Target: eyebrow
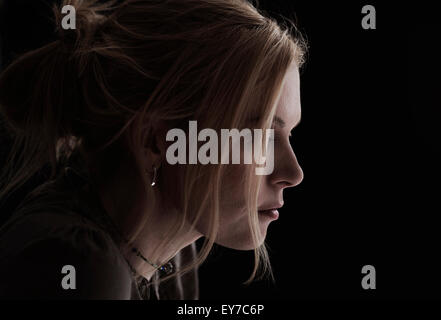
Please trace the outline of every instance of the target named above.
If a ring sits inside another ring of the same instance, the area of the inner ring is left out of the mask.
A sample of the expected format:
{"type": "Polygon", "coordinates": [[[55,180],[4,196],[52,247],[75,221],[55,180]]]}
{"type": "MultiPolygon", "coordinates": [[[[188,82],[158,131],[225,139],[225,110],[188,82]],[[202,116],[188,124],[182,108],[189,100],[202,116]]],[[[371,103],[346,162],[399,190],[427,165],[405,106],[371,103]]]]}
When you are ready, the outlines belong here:
{"type": "MultiPolygon", "coordinates": [[[[281,118],[278,116],[274,116],[273,123],[275,125],[279,126],[280,128],[284,128],[286,126],[286,122],[281,118]]],[[[257,117],[250,120],[253,122],[258,122],[259,118],[257,117]]],[[[301,121],[301,117],[299,120],[293,128],[295,128],[301,121]]]]}
{"type": "Polygon", "coordinates": [[[280,126],[281,128],[285,127],[286,124],[284,120],[277,116],[275,116],[273,120],[273,123],[276,125],[280,126]]]}

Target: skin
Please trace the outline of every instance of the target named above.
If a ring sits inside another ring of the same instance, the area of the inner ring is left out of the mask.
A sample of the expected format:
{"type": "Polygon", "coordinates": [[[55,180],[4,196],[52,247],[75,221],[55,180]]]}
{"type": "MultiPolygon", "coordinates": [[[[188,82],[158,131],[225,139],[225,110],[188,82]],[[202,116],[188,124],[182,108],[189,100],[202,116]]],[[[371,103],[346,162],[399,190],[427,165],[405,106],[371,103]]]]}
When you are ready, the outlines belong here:
{"type": "MultiPolygon", "coordinates": [[[[283,190],[297,185],[303,180],[303,172],[298,162],[290,143],[289,138],[291,130],[299,123],[301,116],[300,91],[300,82],[298,69],[294,67],[289,70],[276,111],[274,125],[274,171],[269,175],[264,176],[258,198],[258,210],[281,207],[283,205],[283,190]]],[[[219,233],[217,243],[226,247],[239,250],[251,250],[255,248],[248,225],[248,215],[246,211],[245,196],[240,193],[243,187],[238,182],[238,177],[243,168],[235,167],[223,187],[222,204],[219,233]]],[[[262,244],[266,236],[267,229],[271,221],[264,216],[259,215],[261,237],[258,244],[262,244]]]]}
{"type": "MultiPolygon", "coordinates": [[[[151,218],[136,240],[136,247],[151,261],[158,264],[167,262],[180,250],[208,233],[208,218],[202,216],[194,229],[188,220],[181,232],[168,242],[167,247],[159,252],[155,252],[156,245],[160,243],[174,221],[178,221],[181,215],[179,193],[176,180],[180,175],[179,165],[168,165],[165,157],[167,146],[165,140],[166,130],[158,124],[154,148],[145,147],[144,167],[150,172],[153,165],[161,166],[158,182],[154,189],[156,200],[153,209],[144,195],[142,178],[140,178],[132,159],[126,158],[121,164],[111,181],[99,190],[102,203],[111,218],[124,229],[134,223],[127,218],[149,210],[151,218]]],[[[294,64],[288,71],[275,116],[274,129],[274,169],[272,174],[264,176],[258,198],[258,210],[281,207],[283,203],[283,190],[297,185],[303,180],[303,172],[289,142],[290,131],[299,123],[301,115],[300,92],[300,82],[298,69],[294,64]]],[[[245,195],[241,191],[243,187],[238,178],[243,172],[241,165],[230,165],[222,185],[221,195],[219,229],[215,243],[238,250],[250,250],[255,248],[251,237],[246,209],[245,195]]],[[[155,271],[153,267],[128,251],[123,253],[134,268],[145,278],[150,279],[155,271]]],[[[259,244],[263,243],[271,220],[263,214],[259,214],[260,234],[259,244]]]]}

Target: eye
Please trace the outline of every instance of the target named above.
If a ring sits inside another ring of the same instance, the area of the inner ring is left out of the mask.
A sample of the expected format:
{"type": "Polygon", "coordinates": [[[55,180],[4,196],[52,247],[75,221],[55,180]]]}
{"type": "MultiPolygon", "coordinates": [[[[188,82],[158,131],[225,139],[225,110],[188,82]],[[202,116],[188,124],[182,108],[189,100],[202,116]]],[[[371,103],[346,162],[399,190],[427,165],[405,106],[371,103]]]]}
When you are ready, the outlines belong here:
{"type": "Polygon", "coordinates": [[[269,140],[277,142],[278,141],[283,141],[285,138],[283,133],[278,131],[279,130],[275,130],[274,133],[273,137],[269,139],[269,140]]]}

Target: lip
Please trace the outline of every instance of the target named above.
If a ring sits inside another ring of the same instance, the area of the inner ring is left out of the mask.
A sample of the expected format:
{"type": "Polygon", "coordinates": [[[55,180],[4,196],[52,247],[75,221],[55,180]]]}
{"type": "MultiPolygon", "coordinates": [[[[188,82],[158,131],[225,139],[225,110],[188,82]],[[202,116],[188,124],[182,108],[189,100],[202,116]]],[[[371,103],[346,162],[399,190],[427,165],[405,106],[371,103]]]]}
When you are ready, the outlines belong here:
{"type": "Polygon", "coordinates": [[[274,208],[275,209],[259,210],[258,212],[260,216],[269,218],[271,220],[277,220],[279,217],[279,212],[278,210],[274,208]]]}
{"type": "Polygon", "coordinates": [[[259,213],[261,211],[273,210],[277,210],[283,207],[284,203],[283,202],[279,202],[277,203],[270,204],[260,207],[262,208],[258,208],[259,213]]]}

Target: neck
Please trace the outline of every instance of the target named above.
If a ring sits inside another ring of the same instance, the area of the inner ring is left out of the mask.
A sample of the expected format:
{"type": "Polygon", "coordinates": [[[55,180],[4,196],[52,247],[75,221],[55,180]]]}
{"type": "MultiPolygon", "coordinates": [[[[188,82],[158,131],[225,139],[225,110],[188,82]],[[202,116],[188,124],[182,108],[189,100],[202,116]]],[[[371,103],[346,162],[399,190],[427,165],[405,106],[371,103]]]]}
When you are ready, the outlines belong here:
{"type": "MultiPolygon", "coordinates": [[[[189,223],[185,222],[179,231],[173,230],[176,224],[180,222],[180,212],[168,205],[169,201],[162,199],[159,184],[155,186],[155,203],[153,208],[149,208],[149,202],[145,195],[143,181],[135,170],[135,166],[128,166],[124,168],[124,173],[116,173],[111,181],[101,186],[98,190],[103,207],[114,222],[125,235],[134,233],[134,226],[139,226],[148,212],[147,221],[137,233],[133,244],[147,260],[158,265],[163,265],[171,259],[182,249],[200,238],[202,234],[196,231],[189,223]]],[[[157,269],[132,252],[132,247],[123,248],[122,253],[138,274],[150,280],[157,269]]]]}

